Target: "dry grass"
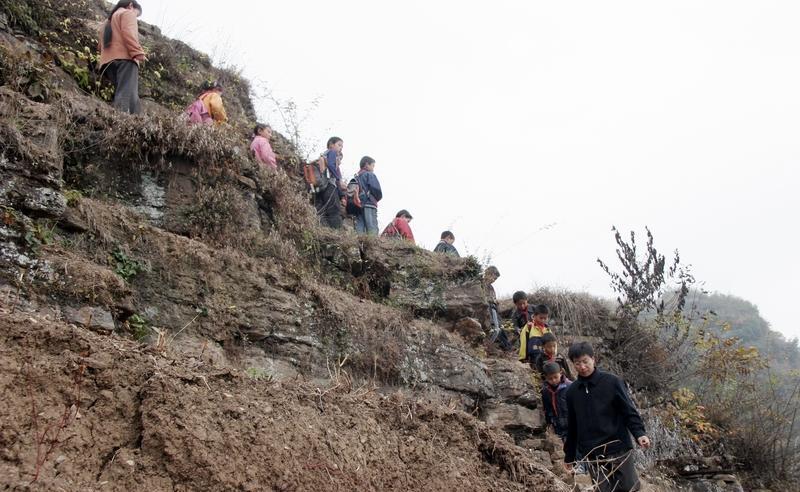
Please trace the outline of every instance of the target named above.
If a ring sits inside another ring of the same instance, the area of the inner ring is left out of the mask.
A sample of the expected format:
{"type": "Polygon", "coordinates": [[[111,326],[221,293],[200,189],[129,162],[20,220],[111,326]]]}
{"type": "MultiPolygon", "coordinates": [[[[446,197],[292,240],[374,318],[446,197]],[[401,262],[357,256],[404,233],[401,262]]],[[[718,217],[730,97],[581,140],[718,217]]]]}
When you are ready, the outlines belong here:
{"type": "Polygon", "coordinates": [[[561,332],[565,335],[592,336],[603,336],[608,333],[608,324],[613,316],[606,301],[586,293],[546,288],[540,288],[528,296],[530,304],[544,304],[549,307],[551,319],[556,323],[561,325],[561,332]]]}

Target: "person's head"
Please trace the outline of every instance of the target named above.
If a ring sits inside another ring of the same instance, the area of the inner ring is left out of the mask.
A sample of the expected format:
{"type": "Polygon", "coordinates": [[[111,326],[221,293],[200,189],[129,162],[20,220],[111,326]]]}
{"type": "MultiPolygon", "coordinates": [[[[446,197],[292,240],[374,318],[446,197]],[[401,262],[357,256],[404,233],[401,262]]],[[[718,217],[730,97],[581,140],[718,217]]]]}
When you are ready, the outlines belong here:
{"type": "Polygon", "coordinates": [[[361,170],[363,170],[371,172],[374,170],[376,160],[374,159],[369,156],[363,156],[359,164],[361,170]]]}
{"type": "Polygon", "coordinates": [[[440,239],[445,242],[451,245],[453,244],[455,240],[455,236],[452,232],[448,230],[441,233],[440,239]]]}
{"type": "Polygon", "coordinates": [[[268,125],[259,123],[255,126],[254,131],[254,136],[261,136],[269,140],[272,134],[272,128],[268,125]]]}
{"type": "Polygon", "coordinates": [[[403,209],[404,210],[400,210],[396,215],[396,218],[400,218],[404,219],[408,222],[410,222],[413,218],[409,212],[407,210],[403,209]]]}
{"type": "Polygon", "coordinates": [[[568,356],[574,365],[579,375],[583,377],[588,377],[594,372],[595,368],[594,350],[590,343],[585,341],[572,344],[569,349],[568,356]]]}
{"type": "Polygon", "coordinates": [[[549,317],[549,310],[547,306],[543,304],[538,304],[540,305],[535,306],[533,311],[534,317],[534,321],[541,324],[545,324],[549,317]]]}
{"type": "Polygon", "coordinates": [[[554,362],[548,362],[544,364],[543,369],[545,381],[552,386],[557,386],[561,382],[562,376],[562,371],[561,367],[558,363],[554,362]]]}
{"type": "Polygon", "coordinates": [[[514,304],[518,310],[523,311],[527,310],[528,306],[528,301],[527,294],[523,291],[517,291],[512,295],[512,300],[514,304]]]}
{"type": "Polygon", "coordinates": [[[327,143],[327,149],[330,150],[336,150],[337,152],[341,152],[343,147],[343,140],[340,138],[335,136],[330,138],[329,139],[327,143]]]}
{"type": "Polygon", "coordinates": [[[494,266],[490,266],[486,268],[484,274],[484,278],[487,284],[491,284],[499,278],[500,274],[499,270],[494,266]]]}
{"type": "Polygon", "coordinates": [[[122,9],[137,10],[137,17],[142,16],[142,6],[135,0],[120,0],[113,8],[108,16],[103,32],[103,48],[109,48],[112,38],[112,30],[110,21],[112,17],[118,10],[122,9]]]}
{"type": "Polygon", "coordinates": [[[557,343],[556,336],[549,332],[543,335],[541,339],[542,347],[543,351],[547,356],[552,357],[557,354],[557,343]]]}
{"type": "Polygon", "coordinates": [[[221,93],[223,92],[223,87],[218,81],[214,80],[208,80],[203,82],[201,86],[201,92],[207,92],[211,91],[221,93]]]}

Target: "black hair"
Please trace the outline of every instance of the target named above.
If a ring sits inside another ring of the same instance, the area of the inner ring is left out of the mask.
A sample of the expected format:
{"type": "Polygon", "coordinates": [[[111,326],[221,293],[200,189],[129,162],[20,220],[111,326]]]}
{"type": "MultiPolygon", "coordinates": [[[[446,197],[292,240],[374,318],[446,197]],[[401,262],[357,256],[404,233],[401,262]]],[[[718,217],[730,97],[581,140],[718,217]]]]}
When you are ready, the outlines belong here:
{"type": "Polygon", "coordinates": [[[111,24],[111,18],[118,10],[127,8],[132,5],[133,7],[141,12],[143,7],[135,0],[120,0],[114,7],[108,16],[103,33],[103,47],[108,48],[111,43],[113,34],[111,24]]]}
{"type": "Polygon", "coordinates": [[[451,231],[447,230],[441,233],[440,239],[444,240],[445,239],[453,239],[454,241],[455,237],[454,235],[451,231]]]}
{"type": "Polygon", "coordinates": [[[333,145],[343,140],[339,137],[333,136],[334,137],[330,137],[327,142],[326,148],[330,148],[333,145]]]}
{"type": "MultiPolygon", "coordinates": [[[[369,156],[363,156],[361,160],[359,166],[360,164],[360,169],[363,169],[367,166],[375,163],[375,159],[374,159],[369,156]]],[[[329,141],[329,145],[331,145],[330,143],[329,141]]]]}
{"type": "Polygon", "coordinates": [[[534,307],[534,314],[545,314],[549,315],[549,310],[547,306],[543,304],[539,304],[534,307]]]}
{"type": "Polygon", "coordinates": [[[205,80],[201,86],[201,91],[204,92],[216,89],[221,89],[222,91],[223,87],[218,81],[214,80],[205,80]]]}
{"type": "Polygon", "coordinates": [[[557,342],[557,340],[554,334],[549,332],[544,334],[543,334],[541,338],[541,342],[542,346],[546,345],[548,343],[553,342],[557,342]]]}
{"type": "Polygon", "coordinates": [[[485,273],[499,277],[500,273],[498,269],[494,266],[490,266],[486,268],[485,273]]]}
{"type": "Polygon", "coordinates": [[[271,129],[270,125],[258,123],[254,128],[253,132],[254,136],[258,136],[260,132],[261,131],[267,128],[271,129]]]}
{"type": "Polygon", "coordinates": [[[560,365],[555,362],[546,362],[543,367],[543,373],[547,376],[555,374],[561,373],[562,370],[560,365]]]}
{"type": "Polygon", "coordinates": [[[573,361],[573,362],[577,359],[584,356],[594,357],[594,351],[592,346],[589,342],[583,341],[581,342],[575,343],[570,346],[568,354],[569,359],[573,361]]]}
{"type": "Polygon", "coordinates": [[[407,210],[403,209],[396,213],[396,218],[405,217],[410,220],[413,219],[413,218],[409,212],[407,210]]]}
{"type": "Polygon", "coordinates": [[[515,304],[521,300],[526,299],[527,299],[527,294],[523,291],[518,291],[513,294],[512,299],[514,304],[515,304]]]}

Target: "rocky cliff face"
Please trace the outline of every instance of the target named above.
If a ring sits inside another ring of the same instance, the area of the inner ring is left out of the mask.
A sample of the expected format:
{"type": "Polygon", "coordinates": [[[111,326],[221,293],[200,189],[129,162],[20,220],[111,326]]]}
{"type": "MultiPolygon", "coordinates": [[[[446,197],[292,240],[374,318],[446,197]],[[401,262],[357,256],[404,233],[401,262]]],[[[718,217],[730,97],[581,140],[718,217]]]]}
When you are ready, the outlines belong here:
{"type": "MultiPolygon", "coordinates": [[[[163,38],[154,26],[141,26],[143,42],[153,54],[144,76],[146,116],[117,115],[102,99],[109,95],[91,72],[92,57],[84,54],[104,13],[103,3],[80,0],[64,3],[2,0],[0,15],[0,275],[0,383],[4,395],[0,417],[0,474],[11,488],[151,490],[362,490],[369,489],[564,490],[557,442],[544,432],[537,385],[527,367],[484,346],[485,301],[478,262],[434,255],[406,243],[321,230],[296,171],[301,159],[280,135],[272,141],[282,172],[267,173],[248,158],[246,136],[254,115],[245,81],[210,66],[208,59],[183,44],[163,38]],[[231,126],[190,128],[177,116],[203,78],[224,79],[231,126]]],[[[596,303],[581,311],[564,303],[559,318],[571,336],[589,335],[576,327],[598,321],[613,332],[611,315],[596,303]]]]}

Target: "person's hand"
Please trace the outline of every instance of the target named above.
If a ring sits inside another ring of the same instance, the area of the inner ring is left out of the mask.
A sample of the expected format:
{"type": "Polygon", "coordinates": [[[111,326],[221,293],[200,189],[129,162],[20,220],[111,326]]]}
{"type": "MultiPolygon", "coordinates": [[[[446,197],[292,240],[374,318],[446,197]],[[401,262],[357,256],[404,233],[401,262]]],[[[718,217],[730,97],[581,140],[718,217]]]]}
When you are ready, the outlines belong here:
{"type": "Polygon", "coordinates": [[[570,463],[564,462],[563,466],[564,470],[568,473],[573,473],[574,470],[573,463],[570,463]]]}
{"type": "Polygon", "coordinates": [[[647,436],[642,436],[637,439],[638,444],[642,447],[642,448],[647,449],[651,447],[651,443],[649,437],[647,436]]]}

